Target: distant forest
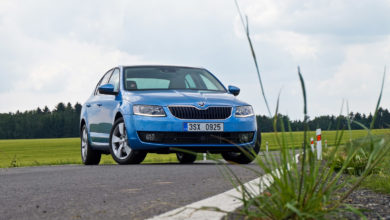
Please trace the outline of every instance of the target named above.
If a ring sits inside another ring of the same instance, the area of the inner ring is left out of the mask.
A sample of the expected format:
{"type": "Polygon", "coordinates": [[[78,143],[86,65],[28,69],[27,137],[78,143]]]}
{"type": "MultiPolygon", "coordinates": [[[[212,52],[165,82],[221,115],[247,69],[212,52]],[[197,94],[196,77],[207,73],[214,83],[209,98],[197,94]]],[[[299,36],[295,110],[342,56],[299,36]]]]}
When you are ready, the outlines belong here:
{"type": "MultiPolygon", "coordinates": [[[[315,117],[314,119],[309,119],[308,122],[309,130],[315,130],[320,127],[323,130],[331,130],[348,129],[348,118],[351,123],[351,129],[354,130],[363,129],[361,125],[357,124],[359,123],[369,128],[371,123],[373,119],[373,115],[371,113],[368,115],[359,113],[355,113],[351,112],[348,116],[341,115],[337,116],[330,115],[322,116],[315,117]]],[[[292,131],[304,131],[303,121],[299,120],[290,120],[288,116],[279,114],[278,117],[278,123],[277,130],[281,132],[281,121],[283,121],[283,124],[286,131],[289,131],[289,125],[292,131]]],[[[374,123],[374,129],[390,128],[390,113],[388,109],[379,108],[377,116],[374,123]]],[[[273,126],[273,118],[265,116],[257,115],[257,122],[258,126],[262,132],[269,132],[274,131],[273,126]]]]}
{"type": "MultiPolygon", "coordinates": [[[[80,114],[82,106],[78,103],[73,106],[70,104],[59,103],[54,110],[50,110],[47,106],[42,109],[38,108],[30,111],[11,113],[4,113],[0,114],[0,139],[56,138],[67,137],[79,137],[79,126],[80,114]]],[[[316,117],[308,122],[310,131],[319,128],[325,130],[348,129],[347,116],[327,116],[316,117]],[[337,126],[339,123],[339,129],[337,126]]],[[[374,128],[390,128],[390,112],[386,109],[380,108],[374,124],[374,128]]],[[[277,116],[284,122],[284,126],[288,131],[289,123],[292,131],[303,131],[303,122],[299,120],[290,120],[288,116],[284,115],[277,116]]],[[[269,132],[273,131],[273,119],[269,117],[258,115],[257,118],[258,126],[262,132],[269,132]]],[[[368,127],[373,119],[373,114],[366,115],[359,113],[351,113],[348,116],[351,121],[356,121],[368,127]]],[[[362,129],[358,124],[352,122],[351,129],[362,129]]],[[[279,123],[278,130],[282,129],[279,123]]]]}

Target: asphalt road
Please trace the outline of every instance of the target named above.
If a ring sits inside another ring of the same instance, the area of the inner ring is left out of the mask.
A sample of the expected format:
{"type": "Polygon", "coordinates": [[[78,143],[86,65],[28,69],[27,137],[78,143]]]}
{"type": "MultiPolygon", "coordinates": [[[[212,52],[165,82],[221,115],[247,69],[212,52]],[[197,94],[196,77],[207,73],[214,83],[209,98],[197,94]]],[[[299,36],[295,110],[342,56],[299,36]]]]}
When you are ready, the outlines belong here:
{"type": "MultiPolygon", "coordinates": [[[[89,166],[72,165],[58,166],[0,169],[0,219],[144,219],[223,192],[232,188],[232,184],[224,178],[217,166],[211,163],[196,163],[191,165],[163,164],[129,165],[125,166],[113,165],[89,166]]],[[[245,182],[256,178],[255,173],[237,165],[228,165],[245,182]]],[[[255,165],[244,165],[251,168],[260,169],[255,165]]]]}

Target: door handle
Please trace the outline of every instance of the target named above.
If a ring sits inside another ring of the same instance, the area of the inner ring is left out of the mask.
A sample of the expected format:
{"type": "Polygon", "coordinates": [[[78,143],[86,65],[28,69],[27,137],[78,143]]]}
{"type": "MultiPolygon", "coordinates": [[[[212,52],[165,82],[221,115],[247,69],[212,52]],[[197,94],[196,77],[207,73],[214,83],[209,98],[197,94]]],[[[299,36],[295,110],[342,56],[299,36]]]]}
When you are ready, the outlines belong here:
{"type": "Polygon", "coordinates": [[[101,103],[97,103],[97,106],[101,107],[103,105],[101,103]]]}
{"type": "Polygon", "coordinates": [[[91,107],[91,104],[86,104],[86,107],[91,107]]]}

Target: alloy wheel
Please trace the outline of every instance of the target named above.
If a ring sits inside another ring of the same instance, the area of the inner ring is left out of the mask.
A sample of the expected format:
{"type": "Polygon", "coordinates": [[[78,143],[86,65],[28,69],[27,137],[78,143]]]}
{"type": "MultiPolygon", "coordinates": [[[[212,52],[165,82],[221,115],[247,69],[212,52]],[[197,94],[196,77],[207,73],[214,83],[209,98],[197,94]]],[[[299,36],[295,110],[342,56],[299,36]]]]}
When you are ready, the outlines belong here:
{"type": "Polygon", "coordinates": [[[130,154],[131,153],[131,149],[129,145],[128,146],[127,135],[125,129],[124,123],[122,122],[118,124],[117,125],[114,130],[112,137],[111,143],[112,149],[115,155],[118,159],[123,159],[127,158],[130,154]]]}
{"type": "Polygon", "coordinates": [[[87,157],[88,149],[88,138],[86,129],[84,127],[82,134],[81,146],[81,150],[82,160],[85,161],[87,157]]]}

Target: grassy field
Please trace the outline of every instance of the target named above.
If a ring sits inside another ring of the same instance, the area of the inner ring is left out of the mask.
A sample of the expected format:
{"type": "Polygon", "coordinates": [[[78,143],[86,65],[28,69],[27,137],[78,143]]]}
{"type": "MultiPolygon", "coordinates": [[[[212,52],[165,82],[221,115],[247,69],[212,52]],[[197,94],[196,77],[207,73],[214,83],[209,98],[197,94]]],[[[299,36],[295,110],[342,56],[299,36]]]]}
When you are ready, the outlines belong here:
{"type": "MultiPolygon", "coordinates": [[[[33,166],[48,165],[73,164],[81,164],[80,147],[80,138],[60,138],[56,139],[28,139],[6,140],[0,140],[0,168],[9,167],[33,166]]],[[[172,154],[165,155],[149,154],[143,163],[177,162],[176,156],[172,154]]],[[[115,162],[110,155],[102,155],[101,164],[115,164],[115,162]]]]}
{"type": "MultiPolygon", "coordinates": [[[[0,140],[0,168],[11,167],[32,166],[49,165],[72,164],[81,164],[80,153],[80,138],[61,138],[57,139],[29,139],[7,140],[0,140]]],[[[156,163],[177,162],[175,154],[148,154],[148,155],[143,163],[156,163]]],[[[265,143],[269,142],[269,149],[273,150],[278,148],[275,133],[262,133],[262,150],[265,150],[265,143]]],[[[291,133],[286,133],[287,141],[293,146],[298,147],[302,146],[303,132],[293,132],[291,133]]],[[[362,130],[355,130],[350,133],[346,131],[343,136],[343,142],[356,138],[365,136],[366,132],[362,130]]],[[[323,139],[328,141],[328,145],[330,146],[334,145],[336,132],[334,131],[324,131],[322,135],[323,139]]],[[[103,155],[101,163],[104,164],[115,164],[110,155],[103,155]]],[[[381,134],[390,133],[390,129],[379,129],[372,132],[379,135],[381,134]]],[[[310,132],[309,137],[315,137],[315,132],[310,132]]],[[[280,132],[278,135],[281,136],[280,132]]]]}
{"type": "MultiPolygon", "coordinates": [[[[295,147],[301,147],[303,139],[303,132],[289,132],[284,134],[286,141],[290,147],[294,146],[295,147]]],[[[272,150],[279,148],[276,139],[277,136],[280,138],[282,137],[282,133],[279,132],[276,137],[275,133],[263,133],[262,138],[262,150],[265,150],[265,143],[268,142],[269,144],[269,149],[272,150]]],[[[364,130],[353,130],[351,131],[344,131],[342,138],[341,143],[342,144],[352,139],[363,137],[368,133],[364,130]]],[[[322,143],[324,147],[325,140],[327,140],[328,146],[333,146],[335,143],[336,135],[336,131],[322,131],[322,143]]],[[[378,135],[386,134],[390,134],[390,129],[377,129],[373,130],[373,134],[378,135]]],[[[315,131],[308,132],[308,138],[313,137],[316,141],[315,131]]],[[[340,136],[340,130],[339,133],[340,136]]]]}

